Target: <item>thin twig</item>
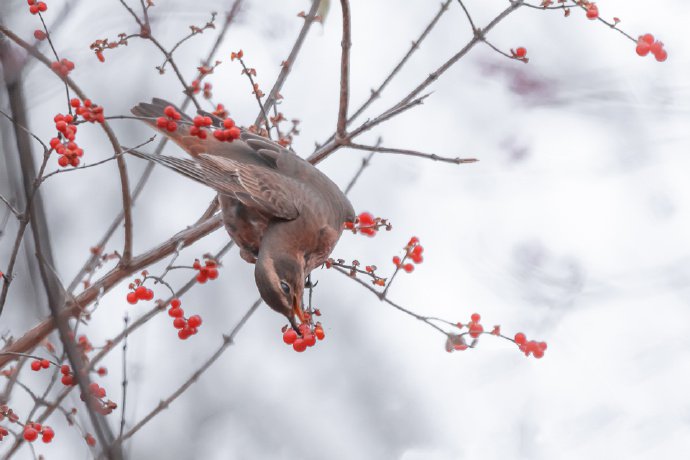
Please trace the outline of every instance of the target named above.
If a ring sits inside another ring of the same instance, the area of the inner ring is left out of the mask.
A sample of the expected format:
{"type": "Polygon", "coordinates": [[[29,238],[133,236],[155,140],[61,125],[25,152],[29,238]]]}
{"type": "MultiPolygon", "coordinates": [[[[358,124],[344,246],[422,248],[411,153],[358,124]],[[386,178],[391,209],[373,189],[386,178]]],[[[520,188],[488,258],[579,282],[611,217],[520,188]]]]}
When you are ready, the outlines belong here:
{"type": "Polygon", "coordinates": [[[350,143],[346,147],[355,149],[383,153],[389,153],[413,156],[424,158],[436,161],[458,164],[473,163],[479,160],[472,158],[465,159],[457,157],[453,158],[440,156],[435,154],[431,154],[405,149],[390,148],[377,146],[370,146],[352,143],[350,143]]]}

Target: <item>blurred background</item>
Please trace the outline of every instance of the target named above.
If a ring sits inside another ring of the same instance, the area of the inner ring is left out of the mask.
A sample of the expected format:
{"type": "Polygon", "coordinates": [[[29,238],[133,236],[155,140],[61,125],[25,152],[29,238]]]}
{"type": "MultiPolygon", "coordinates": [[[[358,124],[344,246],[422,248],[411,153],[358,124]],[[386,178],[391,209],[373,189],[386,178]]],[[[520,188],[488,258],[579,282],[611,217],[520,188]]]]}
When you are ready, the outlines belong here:
{"type": "MultiPolygon", "coordinates": [[[[300,355],[281,342],[282,319],[263,305],[251,318],[229,350],[202,378],[124,447],[130,458],[231,459],[532,459],[677,458],[690,450],[690,310],[689,182],[690,50],[686,43],[690,4],[679,0],[649,3],[609,0],[598,3],[602,18],[621,17],[620,27],[635,37],[648,31],[664,42],[670,58],[664,63],[636,56],[634,43],[574,10],[571,17],[522,7],[494,29],[487,39],[502,50],[526,46],[530,64],[509,60],[485,46],[478,46],[430,87],[434,93],[421,105],[364,135],[359,143],[411,149],[442,155],[478,158],[478,163],[460,166],[389,154],[376,155],[350,195],[354,208],[390,219],[395,228],[374,238],[345,234],[332,255],[392,270],[391,260],[414,234],[425,248],[423,264],[394,283],[389,297],[421,314],[466,322],[474,311],[481,314],[486,328],[499,323],[507,336],[519,331],[550,345],[543,360],[523,357],[512,343],[485,335],[475,350],[446,354],[443,335],[383,304],[369,292],[334,271],[316,270],[315,305],[321,309],[327,339],[300,355]]],[[[215,349],[257,297],[252,268],[234,250],[225,257],[219,280],[194,287],[183,299],[185,311],[205,318],[198,335],[181,342],[166,315],[158,316],[129,338],[127,427],[134,424],[179,386],[215,349]]],[[[155,96],[181,102],[183,95],[173,72],[157,73],[162,57],[149,42],[133,39],[128,46],[107,51],[102,65],[88,47],[95,40],[138,31],[119,1],[74,1],[53,39],[59,52],[77,64],[71,75],[108,115],[128,114],[131,106],[155,96]]],[[[242,49],[262,88],[268,92],[302,25],[297,13],[310,7],[308,0],[248,0],[219,50],[220,65],[210,77],[216,101],[223,102],[240,125],[252,124],[258,110],[249,86],[229,52],[242,49]]],[[[65,283],[73,278],[121,206],[117,168],[112,164],[53,177],[42,186],[57,270],[65,283]]],[[[341,25],[339,2],[333,2],[323,25],[315,24],[282,91],[281,112],[302,122],[293,148],[306,157],[334,131],[337,116],[341,25]]],[[[352,1],[352,108],[356,108],[386,76],[440,8],[439,1],[352,1]]],[[[134,209],[135,253],[143,252],[194,222],[213,196],[213,192],[159,167],[134,209]]],[[[458,3],[454,2],[406,67],[360,121],[396,103],[471,38],[471,30],[458,3]]],[[[18,336],[49,313],[37,276],[28,269],[25,250],[0,323],[0,333],[18,336]]],[[[46,141],[54,135],[53,115],[64,110],[64,89],[47,69],[31,60],[23,81],[32,131],[46,141]]],[[[233,3],[228,0],[168,0],[151,9],[154,34],[168,46],[233,3]]],[[[85,332],[96,346],[122,329],[125,314],[136,319],[150,307],[126,304],[127,282],[104,297],[85,332]]],[[[57,414],[48,421],[57,433],[52,444],[35,443],[36,451],[50,459],[91,458],[80,433],[57,414]]],[[[0,21],[27,40],[40,24],[21,0],[0,3],[0,21]]],[[[183,44],[175,58],[188,81],[216,38],[212,29],[183,44]]],[[[341,149],[319,167],[345,188],[366,152],[341,149]]],[[[10,198],[16,150],[9,122],[1,120],[0,193],[10,198]]],[[[88,164],[113,155],[100,130],[91,125],[80,127],[79,140],[88,164]]],[[[123,145],[134,146],[151,137],[151,129],[131,119],[111,122],[123,145]]],[[[465,3],[479,28],[490,22],[509,2],[469,0],[465,3]]],[[[181,253],[180,264],[221,248],[229,239],[221,229],[181,253]]],[[[121,390],[121,351],[117,350],[104,362],[110,373],[99,381],[117,403],[121,390]]],[[[18,225],[0,206],[0,270],[4,269],[18,225]]],[[[49,376],[24,370],[22,381],[36,390],[44,388],[49,376]]],[[[10,405],[23,417],[30,400],[17,388],[10,405]]],[[[145,163],[127,158],[132,181],[142,173],[145,163]]],[[[50,0],[48,24],[66,1],[50,0]]],[[[168,281],[180,287],[190,274],[173,272],[168,281]]],[[[121,249],[121,231],[105,250],[121,249]]],[[[26,445],[14,458],[33,458],[26,445]]],[[[81,405],[74,394],[65,407],[81,405]]],[[[116,426],[121,415],[117,410],[109,419],[116,426]]],[[[168,260],[149,269],[158,274],[168,260]]],[[[8,109],[2,89],[0,107],[8,109]]],[[[181,155],[172,145],[165,152],[181,155]]]]}

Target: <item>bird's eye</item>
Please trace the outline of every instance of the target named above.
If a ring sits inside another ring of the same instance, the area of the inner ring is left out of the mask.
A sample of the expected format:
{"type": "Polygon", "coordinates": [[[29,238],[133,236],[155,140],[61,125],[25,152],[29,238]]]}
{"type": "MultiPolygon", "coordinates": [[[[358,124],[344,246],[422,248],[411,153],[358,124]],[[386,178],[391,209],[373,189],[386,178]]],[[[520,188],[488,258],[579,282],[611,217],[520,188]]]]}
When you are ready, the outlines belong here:
{"type": "Polygon", "coordinates": [[[284,281],[280,281],[280,284],[281,288],[285,295],[289,295],[290,293],[290,288],[288,284],[284,281]]]}

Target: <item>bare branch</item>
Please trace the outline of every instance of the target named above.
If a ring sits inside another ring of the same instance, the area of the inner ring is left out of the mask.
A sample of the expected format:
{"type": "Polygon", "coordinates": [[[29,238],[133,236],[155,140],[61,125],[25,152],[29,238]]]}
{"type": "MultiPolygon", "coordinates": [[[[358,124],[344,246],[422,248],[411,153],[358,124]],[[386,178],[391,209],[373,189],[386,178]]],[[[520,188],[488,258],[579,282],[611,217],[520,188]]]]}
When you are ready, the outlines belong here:
{"type": "Polygon", "coordinates": [[[414,150],[390,148],[375,146],[368,146],[359,144],[349,143],[347,147],[360,150],[363,150],[381,153],[389,153],[413,156],[424,158],[436,161],[458,164],[473,163],[479,161],[473,158],[465,159],[457,157],[453,158],[440,156],[435,154],[422,153],[414,150]]]}
{"type": "Polygon", "coordinates": [[[351,20],[349,0],[341,0],[342,18],[342,28],[343,26],[341,46],[342,48],[341,58],[340,81],[340,96],[336,135],[336,140],[344,140],[346,136],[347,115],[349,102],[349,75],[351,40],[351,20]]]}

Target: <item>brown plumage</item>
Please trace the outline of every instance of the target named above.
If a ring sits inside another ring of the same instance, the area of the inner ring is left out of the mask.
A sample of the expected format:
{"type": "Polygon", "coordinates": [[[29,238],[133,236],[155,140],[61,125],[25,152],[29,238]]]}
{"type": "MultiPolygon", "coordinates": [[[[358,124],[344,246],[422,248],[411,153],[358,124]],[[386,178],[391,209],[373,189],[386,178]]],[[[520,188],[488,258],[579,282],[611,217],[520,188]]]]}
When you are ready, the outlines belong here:
{"type": "MultiPolygon", "coordinates": [[[[274,310],[286,316],[292,325],[296,328],[295,315],[303,321],[302,297],[306,275],[325,262],[339,239],[345,222],[354,220],[355,216],[351,204],[339,188],[326,176],[312,165],[274,142],[243,130],[240,139],[230,143],[218,141],[212,135],[203,140],[189,134],[191,119],[176,109],[183,117],[174,133],[158,129],[193,157],[184,159],[132,151],[133,155],[161,164],[218,191],[225,228],[239,247],[243,259],[255,264],[255,280],[262,298],[274,310]]],[[[151,103],[139,103],[131,112],[157,129],[156,119],[164,115],[164,108],[173,104],[155,97],[151,103]]]]}

